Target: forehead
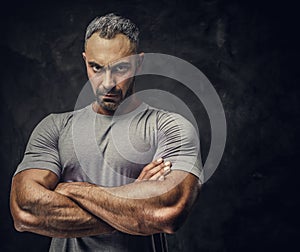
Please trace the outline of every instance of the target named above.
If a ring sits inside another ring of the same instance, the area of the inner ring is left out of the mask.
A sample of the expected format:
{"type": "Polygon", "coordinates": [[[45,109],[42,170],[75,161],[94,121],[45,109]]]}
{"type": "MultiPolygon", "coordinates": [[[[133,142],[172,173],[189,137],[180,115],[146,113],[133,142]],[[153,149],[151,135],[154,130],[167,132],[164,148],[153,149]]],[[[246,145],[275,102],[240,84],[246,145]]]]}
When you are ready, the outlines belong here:
{"type": "Polygon", "coordinates": [[[93,61],[101,65],[107,65],[129,55],[133,54],[133,46],[129,39],[125,35],[121,34],[117,34],[114,38],[108,39],[99,37],[99,33],[94,33],[87,41],[85,51],[87,57],[89,61],[93,61]]]}

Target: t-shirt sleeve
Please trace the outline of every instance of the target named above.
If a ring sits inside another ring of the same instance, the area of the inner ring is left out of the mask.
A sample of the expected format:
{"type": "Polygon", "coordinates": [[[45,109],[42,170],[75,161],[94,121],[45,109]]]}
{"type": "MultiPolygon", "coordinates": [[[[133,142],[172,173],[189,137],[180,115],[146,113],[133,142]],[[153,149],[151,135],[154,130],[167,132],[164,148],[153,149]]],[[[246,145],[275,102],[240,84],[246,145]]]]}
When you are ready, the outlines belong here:
{"type": "Polygon", "coordinates": [[[55,123],[53,113],[43,119],[35,128],[32,133],[28,142],[24,155],[22,162],[18,166],[15,175],[20,172],[24,170],[33,168],[50,170],[60,177],[61,172],[61,168],[58,150],[58,143],[59,131],[55,123]]]}
{"type": "Polygon", "coordinates": [[[171,161],[172,165],[172,170],[181,170],[186,171],[193,174],[199,178],[201,183],[203,180],[202,167],[200,151],[200,142],[199,137],[196,130],[192,124],[186,119],[178,114],[172,113],[164,113],[158,117],[157,128],[158,126],[158,137],[157,150],[155,154],[155,159],[161,157],[167,161],[171,161]]]}

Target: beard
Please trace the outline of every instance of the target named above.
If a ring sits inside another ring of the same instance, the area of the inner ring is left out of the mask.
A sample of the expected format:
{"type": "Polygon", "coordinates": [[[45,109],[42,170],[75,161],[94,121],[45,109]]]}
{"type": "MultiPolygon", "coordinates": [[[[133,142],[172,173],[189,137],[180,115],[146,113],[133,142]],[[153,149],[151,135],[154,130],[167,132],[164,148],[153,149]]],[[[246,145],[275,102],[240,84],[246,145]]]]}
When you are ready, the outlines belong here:
{"type": "Polygon", "coordinates": [[[120,103],[119,102],[111,101],[106,100],[106,101],[103,99],[99,99],[101,98],[97,97],[97,102],[101,108],[102,107],[105,110],[112,112],[116,111],[116,110],[118,107],[120,103]]]}
{"type": "Polygon", "coordinates": [[[103,94],[98,88],[96,91],[96,100],[99,106],[108,111],[114,111],[116,110],[123,99],[122,100],[123,95],[121,90],[121,92],[110,92],[106,94],[103,94]],[[113,98],[106,97],[104,96],[109,95],[113,96],[113,98]]]}
{"type": "Polygon", "coordinates": [[[128,97],[133,93],[133,85],[134,81],[133,80],[129,87],[125,94],[124,95],[121,89],[117,89],[115,85],[112,89],[108,91],[104,91],[100,85],[96,90],[96,100],[99,106],[103,108],[103,109],[111,112],[115,112],[120,104],[128,97]]]}

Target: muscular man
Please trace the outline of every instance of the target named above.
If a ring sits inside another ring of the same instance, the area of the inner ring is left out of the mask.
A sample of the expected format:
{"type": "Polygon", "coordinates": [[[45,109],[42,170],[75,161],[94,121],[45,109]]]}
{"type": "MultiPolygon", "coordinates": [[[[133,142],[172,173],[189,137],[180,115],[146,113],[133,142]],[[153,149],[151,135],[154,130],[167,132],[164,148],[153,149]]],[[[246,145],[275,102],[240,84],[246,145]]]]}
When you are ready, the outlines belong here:
{"type": "Polygon", "coordinates": [[[138,72],[143,60],[143,53],[137,54],[138,38],[138,29],[130,20],[111,14],[93,20],[87,28],[83,56],[96,101],[81,110],[59,114],[52,114],[43,119],[34,130],[30,138],[22,161],[19,165],[12,181],[11,198],[11,210],[16,229],[21,232],[26,231],[53,237],[49,251],[166,251],[166,246],[164,233],[173,233],[182,225],[195,201],[199,187],[200,165],[196,134],[191,124],[185,119],[177,114],[154,108],[140,101],[134,94],[134,76],[138,72]]]}

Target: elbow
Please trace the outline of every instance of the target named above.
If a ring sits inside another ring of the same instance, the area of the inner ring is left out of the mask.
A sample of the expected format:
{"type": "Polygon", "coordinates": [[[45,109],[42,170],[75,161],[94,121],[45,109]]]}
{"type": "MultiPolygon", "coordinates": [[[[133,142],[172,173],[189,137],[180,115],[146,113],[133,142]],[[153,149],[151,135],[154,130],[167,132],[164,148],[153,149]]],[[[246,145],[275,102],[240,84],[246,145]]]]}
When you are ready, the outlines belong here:
{"type": "Polygon", "coordinates": [[[160,230],[160,232],[163,232],[169,234],[173,234],[180,229],[185,222],[187,218],[194,203],[194,198],[182,198],[182,199],[178,201],[174,204],[173,205],[165,206],[155,211],[153,211],[154,216],[153,216],[160,230]]]}
{"type": "Polygon", "coordinates": [[[182,218],[181,216],[176,216],[176,218],[173,218],[170,220],[168,222],[163,228],[163,232],[169,234],[173,234],[177,232],[183,224],[186,218],[182,218]]]}
{"type": "Polygon", "coordinates": [[[188,214],[185,208],[170,208],[168,209],[161,210],[161,213],[157,221],[157,223],[159,223],[161,231],[168,234],[174,234],[184,223],[186,219],[188,214]]]}
{"type": "Polygon", "coordinates": [[[177,231],[181,226],[182,225],[172,224],[174,223],[170,224],[164,227],[163,232],[167,234],[175,234],[177,231]]]}
{"type": "Polygon", "coordinates": [[[32,226],[32,218],[27,215],[29,214],[22,212],[24,211],[18,211],[18,213],[13,215],[14,226],[16,230],[20,232],[29,231],[32,226]]]}
{"type": "Polygon", "coordinates": [[[167,225],[169,226],[164,227],[162,231],[164,232],[162,233],[171,234],[175,234],[176,232],[179,228],[178,226],[172,225],[167,225]]]}
{"type": "Polygon", "coordinates": [[[18,213],[14,213],[13,216],[14,227],[17,231],[22,232],[26,231],[26,226],[28,225],[25,225],[25,221],[22,213],[20,212],[22,211],[18,211],[18,213]]]}
{"type": "Polygon", "coordinates": [[[17,209],[11,209],[12,216],[13,218],[14,228],[18,231],[20,232],[29,231],[36,226],[36,218],[30,213],[26,211],[19,208],[17,209]]]}
{"type": "Polygon", "coordinates": [[[15,230],[19,231],[17,232],[22,232],[26,231],[25,227],[22,222],[18,219],[14,219],[14,226],[15,230]]]}

